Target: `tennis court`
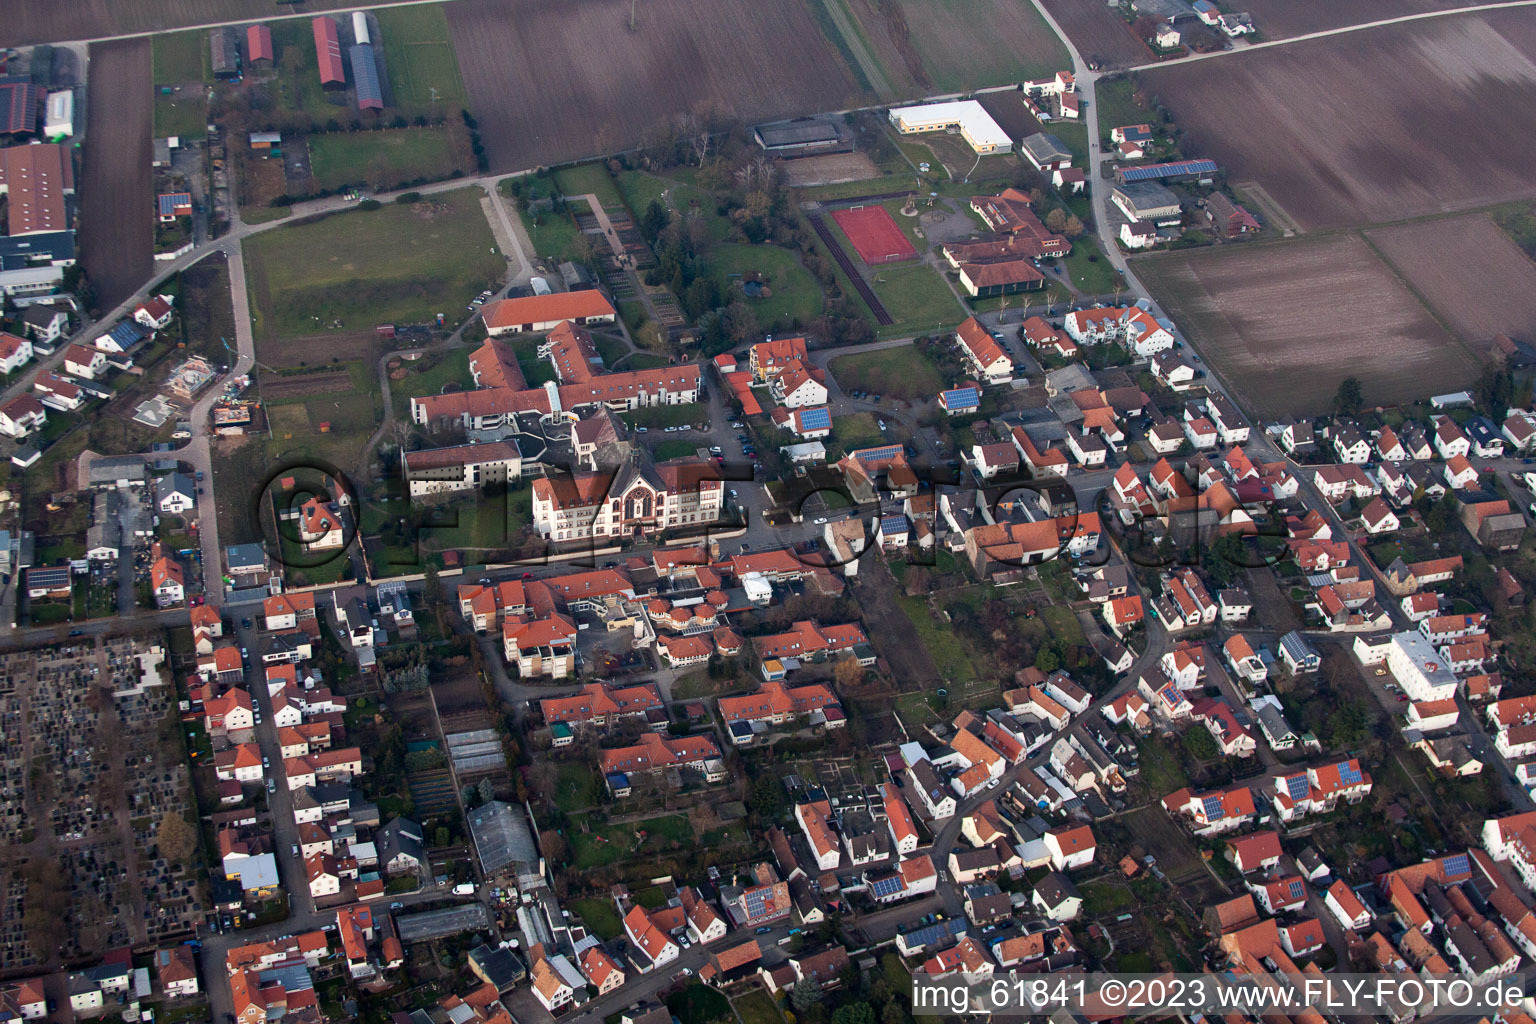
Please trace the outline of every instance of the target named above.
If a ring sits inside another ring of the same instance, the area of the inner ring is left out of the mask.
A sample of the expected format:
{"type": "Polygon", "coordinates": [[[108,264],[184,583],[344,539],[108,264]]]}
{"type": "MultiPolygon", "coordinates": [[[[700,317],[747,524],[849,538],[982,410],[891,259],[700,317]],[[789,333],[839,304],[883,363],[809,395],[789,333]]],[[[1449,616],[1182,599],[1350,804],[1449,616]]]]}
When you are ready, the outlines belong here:
{"type": "Polygon", "coordinates": [[[886,209],[881,206],[860,206],[833,211],[831,215],[866,265],[876,265],[913,259],[919,254],[886,209]]]}

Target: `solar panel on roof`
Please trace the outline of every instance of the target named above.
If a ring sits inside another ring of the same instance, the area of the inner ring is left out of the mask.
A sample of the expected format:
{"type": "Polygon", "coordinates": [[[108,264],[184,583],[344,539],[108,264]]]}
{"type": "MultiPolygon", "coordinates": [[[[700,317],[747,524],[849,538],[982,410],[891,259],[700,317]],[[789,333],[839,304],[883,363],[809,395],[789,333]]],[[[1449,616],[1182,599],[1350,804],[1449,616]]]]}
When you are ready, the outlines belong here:
{"type": "Polygon", "coordinates": [[[1468,855],[1464,853],[1460,853],[1445,857],[1442,863],[1444,873],[1448,876],[1455,876],[1465,874],[1470,874],[1470,863],[1468,855]]]}
{"type": "Polygon", "coordinates": [[[1348,786],[1360,784],[1363,780],[1363,776],[1357,765],[1352,762],[1347,762],[1339,765],[1339,775],[1342,784],[1348,786]]]}
{"type": "Polygon", "coordinates": [[[1225,817],[1225,813],[1222,798],[1218,795],[1208,795],[1202,800],[1204,813],[1206,821],[1215,821],[1225,817]]]}
{"type": "Polygon", "coordinates": [[[903,445],[887,445],[878,447],[863,449],[853,453],[858,459],[865,461],[876,461],[892,459],[903,452],[903,445]]]}
{"type": "Polygon", "coordinates": [[[902,878],[898,874],[875,880],[871,885],[871,895],[876,898],[893,895],[901,891],[904,885],[902,878]]]}
{"type": "Polygon", "coordinates": [[[1214,173],[1218,168],[1214,160],[1199,159],[1133,167],[1117,168],[1117,174],[1126,182],[1156,180],[1190,174],[1214,173]]]}
{"type": "Polygon", "coordinates": [[[1296,800],[1304,799],[1308,794],[1310,787],[1306,774],[1299,774],[1286,777],[1284,781],[1287,792],[1291,799],[1296,800]]]}
{"type": "Polygon", "coordinates": [[[954,389],[944,392],[945,402],[951,406],[963,406],[979,404],[979,393],[976,388],[969,387],[954,389]]]}
{"type": "Polygon", "coordinates": [[[1305,891],[1303,882],[1299,879],[1293,879],[1288,884],[1289,900],[1302,900],[1305,896],[1305,891]]]}
{"type": "Polygon", "coordinates": [[[830,429],[832,425],[830,412],[825,406],[801,410],[799,414],[800,427],[804,430],[830,429]]]}

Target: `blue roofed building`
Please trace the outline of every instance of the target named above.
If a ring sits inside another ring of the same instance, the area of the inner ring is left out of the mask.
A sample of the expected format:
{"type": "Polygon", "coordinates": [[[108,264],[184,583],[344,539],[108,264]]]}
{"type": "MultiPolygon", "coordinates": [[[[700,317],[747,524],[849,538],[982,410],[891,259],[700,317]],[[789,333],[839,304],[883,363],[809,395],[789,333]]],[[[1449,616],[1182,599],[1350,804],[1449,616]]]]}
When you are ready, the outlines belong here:
{"type": "Polygon", "coordinates": [[[1115,168],[1115,178],[1118,184],[1151,181],[1210,181],[1219,170],[1217,163],[1212,159],[1202,158],[1115,168]]]}
{"type": "Polygon", "coordinates": [[[373,48],[370,44],[361,43],[351,46],[349,53],[356,93],[357,105],[360,110],[382,110],[384,106],[382,90],[373,48]]]}
{"type": "Polygon", "coordinates": [[[780,427],[791,431],[800,437],[812,440],[828,437],[832,430],[832,417],[829,407],[821,405],[792,409],[777,407],[772,411],[772,419],[780,427]]]}
{"type": "Polygon", "coordinates": [[[166,223],[173,222],[179,217],[193,215],[193,203],[191,194],[187,192],[159,194],[157,205],[159,220],[166,223]]]}
{"type": "Polygon", "coordinates": [[[128,353],[144,341],[147,335],[145,330],[138,324],[130,320],[124,320],[96,340],[95,347],[107,352],[120,353],[128,353]]]}

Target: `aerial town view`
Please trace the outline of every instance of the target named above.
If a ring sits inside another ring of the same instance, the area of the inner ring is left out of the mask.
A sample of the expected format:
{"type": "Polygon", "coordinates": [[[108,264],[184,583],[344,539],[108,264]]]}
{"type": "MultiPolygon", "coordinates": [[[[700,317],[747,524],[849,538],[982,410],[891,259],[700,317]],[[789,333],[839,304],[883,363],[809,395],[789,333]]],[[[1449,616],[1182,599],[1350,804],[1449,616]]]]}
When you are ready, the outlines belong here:
{"type": "Polygon", "coordinates": [[[113,0],[0,2],[0,862],[0,1024],[939,1024],[943,1021],[1536,1024],[1536,174],[1536,0],[113,0]]]}

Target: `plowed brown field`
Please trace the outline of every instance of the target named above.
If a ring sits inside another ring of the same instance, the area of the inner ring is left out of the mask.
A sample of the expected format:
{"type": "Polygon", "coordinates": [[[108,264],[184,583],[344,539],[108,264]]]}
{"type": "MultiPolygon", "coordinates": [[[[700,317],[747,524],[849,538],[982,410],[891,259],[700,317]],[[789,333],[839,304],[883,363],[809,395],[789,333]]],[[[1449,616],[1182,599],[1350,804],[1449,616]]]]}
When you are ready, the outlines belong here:
{"type": "Polygon", "coordinates": [[[719,111],[750,121],[842,108],[857,90],[842,60],[811,19],[802,0],[772,0],[751,4],[666,0],[647,0],[637,5],[634,31],[629,31],[630,2],[616,0],[458,0],[445,8],[461,71],[493,170],[509,171],[625,149],[639,143],[649,129],[680,113],[719,111]]]}
{"type": "Polygon", "coordinates": [[[1326,410],[1341,380],[1350,375],[1360,379],[1367,404],[1391,404],[1452,390],[1471,382],[1478,372],[1478,360],[1437,324],[1419,301],[1357,235],[1336,235],[1275,243],[1234,245],[1134,260],[1134,270],[1242,403],[1260,416],[1317,414],[1326,410]]]}
{"type": "Polygon", "coordinates": [[[1525,339],[1536,336],[1536,264],[1485,214],[1396,226],[1367,232],[1367,237],[1415,290],[1475,351],[1484,348],[1498,332],[1525,339]]]}
{"type": "Polygon", "coordinates": [[[91,45],[89,67],[87,129],[80,186],[79,248],[87,276],[96,289],[98,309],[110,309],[148,282],[152,269],[152,73],[148,38],[91,45]]]}
{"type": "Polygon", "coordinates": [[[1524,9],[1455,16],[1368,30],[1281,47],[1141,71],[1142,85],[1166,104],[1184,131],[1183,151],[1217,159],[1233,181],[1257,180],[1280,206],[1304,228],[1360,226],[1536,196],[1536,133],[1531,111],[1536,89],[1536,17],[1524,9]]]}

